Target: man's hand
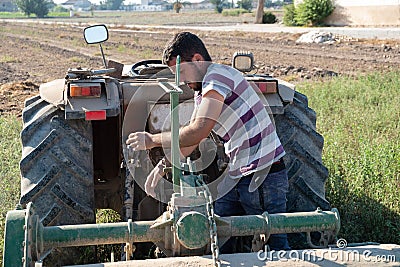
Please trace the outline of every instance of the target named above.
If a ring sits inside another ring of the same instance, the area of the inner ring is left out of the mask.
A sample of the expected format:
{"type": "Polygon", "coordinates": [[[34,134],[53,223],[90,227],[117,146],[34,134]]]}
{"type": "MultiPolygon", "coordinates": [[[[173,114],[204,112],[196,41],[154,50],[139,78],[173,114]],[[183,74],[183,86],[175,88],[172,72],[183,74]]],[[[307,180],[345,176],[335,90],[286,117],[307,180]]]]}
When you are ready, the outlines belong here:
{"type": "Polygon", "coordinates": [[[165,174],[163,171],[164,165],[162,160],[161,160],[150,173],[147,177],[145,184],[145,191],[147,195],[154,197],[152,198],[156,198],[155,189],[159,181],[165,174]]]}
{"type": "Polygon", "coordinates": [[[126,144],[135,151],[150,149],[156,146],[152,139],[152,134],[145,132],[134,132],[136,133],[131,133],[126,141],[126,144]]]}

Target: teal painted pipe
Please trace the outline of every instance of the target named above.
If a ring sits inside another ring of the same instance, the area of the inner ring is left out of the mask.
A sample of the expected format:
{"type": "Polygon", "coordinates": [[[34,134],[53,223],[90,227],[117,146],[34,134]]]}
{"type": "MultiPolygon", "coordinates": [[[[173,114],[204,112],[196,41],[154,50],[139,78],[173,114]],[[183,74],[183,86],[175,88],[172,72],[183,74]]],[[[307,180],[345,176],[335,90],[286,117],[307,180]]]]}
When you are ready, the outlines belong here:
{"type": "MultiPolygon", "coordinates": [[[[150,228],[154,221],[145,221],[131,222],[120,223],[95,224],[79,225],[55,226],[43,228],[43,248],[77,246],[103,244],[110,244],[131,242],[153,242],[162,241],[164,237],[164,229],[150,228]]],[[[225,217],[220,218],[228,224],[218,224],[217,229],[219,236],[245,236],[257,234],[266,234],[268,237],[270,234],[308,232],[318,231],[331,230],[335,233],[339,232],[338,213],[334,209],[330,211],[301,212],[293,213],[289,213],[254,215],[225,217]]]]}
{"type": "Polygon", "coordinates": [[[339,214],[337,209],[333,209],[330,211],[324,211],[318,210],[314,212],[300,212],[292,213],[276,214],[275,216],[269,215],[268,216],[272,226],[270,234],[288,233],[309,232],[329,230],[334,230],[334,234],[337,235],[340,229],[340,219],[339,214]]]}
{"type": "MultiPolygon", "coordinates": [[[[64,247],[89,245],[143,242],[152,242],[163,241],[164,237],[164,229],[156,228],[150,228],[154,223],[154,221],[142,221],[136,222],[128,221],[130,222],[99,224],[73,225],[44,227],[42,230],[42,240],[44,249],[55,247],[64,247]]],[[[218,235],[222,237],[239,236],[245,236],[257,234],[264,234],[268,236],[271,234],[288,233],[308,232],[330,230],[337,234],[340,227],[338,213],[334,208],[332,211],[323,211],[271,214],[240,216],[225,217],[219,218],[228,224],[219,224],[217,227],[218,235]]]]}
{"type": "Polygon", "coordinates": [[[24,259],[23,243],[25,239],[25,210],[14,210],[8,212],[6,218],[4,237],[3,260],[3,266],[10,267],[19,267],[24,266],[23,257],[24,259]]]}
{"type": "MultiPolygon", "coordinates": [[[[11,211],[7,214],[5,233],[5,242],[3,258],[3,266],[9,267],[18,266],[28,266],[37,256],[35,250],[40,254],[44,251],[51,248],[90,245],[164,241],[165,235],[165,229],[171,226],[170,222],[165,222],[160,227],[154,227],[156,221],[145,221],[112,223],[56,226],[43,227],[33,209],[30,202],[26,209],[11,211]]],[[[330,230],[336,236],[340,228],[340,222],[339,213],[335,208],[330,211],[323,211],[271,214],[225,217],[216,217],[218,237],[243,236],[258,234],[265,234],[267,239],[270,234],[308,232],[330,230]]],[[[203,236],[209,236],[205,226],[203,236]]],[[[190,232],[195,229],[189,227],[190,232]]],[[[181,217],[187,213],[183,213],[181,217]]],[[[187,220],[192,224],[191,220],[187,220]]]]}
{"type": "Polygon", "coordinates": [[[313,212],[305,212],[287,213],[271,214],[265,213],[262,215],[234,216],[230,217],[221,217],[218,224],[218,236],[245,236],[257,234],[266,234],[268,237],[270,234],[287,233],[294,233],[320,231],[329,230],[333,231],[336,236],[340,228],[340,219],[337,209],[333,209],[330,211],[322,211],[318,210],[313,212]]]}
{"type": "Polygon", "coordinates": [[[126,222],[95,224],[72,225],[43,227],[42,233],[42,242],[44,249],[55,247],[62,247],[79,246],[105,244],[109,244],[141,242],[155,242],[163,240],[164,229],[156,229],[150,228],[154,223],[154,221],[143,221],[135,222],[130,221],[126,222]]]}
{"type": "MultiPolygon", "coordinates": [[[[173,188],[175,193],[179,193],[180,191],[181,170],[180,169],[180,157],[179,134],[179,126],[180,128],[179,119],[179,93],[182,92],[170,90],[171,127],[171,157],[173,184],[173,188]]],[[[176,87],[179,87],[180,79],[180,67],[181,59],[178,54],[176,61],[175,83],[176,87]]]]}

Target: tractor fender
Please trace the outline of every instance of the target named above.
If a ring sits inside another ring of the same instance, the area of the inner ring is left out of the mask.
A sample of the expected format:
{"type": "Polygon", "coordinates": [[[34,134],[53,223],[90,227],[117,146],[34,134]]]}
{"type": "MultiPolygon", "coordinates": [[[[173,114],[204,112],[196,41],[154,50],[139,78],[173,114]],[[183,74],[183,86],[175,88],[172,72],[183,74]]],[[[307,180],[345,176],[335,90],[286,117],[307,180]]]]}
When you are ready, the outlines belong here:
{"type": "Polygon", "coordinates": [[[85,114],[88,112],[103,112],[104,117],[100,119],[104,119],[107,117],[114,117],[119,115],[121,110],[120,103],[120,85],[118,81],[112,78],[105,78],[92,79],[88,80],[80,80],[73,83],[90,83],[101,84],[102,92],[100,97],[87,98],[83,97],[69,97],[66,89],[64,92],[64,99],[66,99],[65,104],[65,119],[88,119],[85,114]]]}
{"type": "Polygon", "coordinates": [[[292,103],[294,98],[295,92],[295,85],[292,84],[283,80],[278,79],[279,85],[279,94],[283,102],[288,103],[292,103]]]}
{"type": "Polygon", "coordinates": [[[93,79],[89,81],[104,84],[105,92],[100,98],[76,98],[78,99],[69,98],[67,91],[68,86],[65,79],[59,79],[40,85],[39,89],[41,98],[47,102],[65,111],[65,119],[80,119],[85,118],[85,111],[97,111],[101,110],[105,111],[107,117],[112,117],[117,116],[120,112],[120,94],[119,83],[113,79],[93,79]]]}
{"type": "Polygon", "coordinates": [[[65,104],[64,100],[65,80],[66,79],[57,79],[50,82],[45,83],[40,85],[39,89],[40,97],[47,102],[54,105],[55,106],[61,106],[65,104]]]}

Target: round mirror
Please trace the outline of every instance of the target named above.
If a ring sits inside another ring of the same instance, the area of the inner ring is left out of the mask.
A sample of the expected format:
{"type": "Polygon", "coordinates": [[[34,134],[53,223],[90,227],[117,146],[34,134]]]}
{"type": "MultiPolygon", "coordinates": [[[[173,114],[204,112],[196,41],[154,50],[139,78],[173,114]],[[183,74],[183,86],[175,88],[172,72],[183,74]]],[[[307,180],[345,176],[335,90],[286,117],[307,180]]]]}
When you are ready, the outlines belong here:
{"type": "Polygon", "coordinates": [[[84,36],[85,40],[88,44],[92,44],[99,43],[106,41],[108,38],[108,31],[106,26],[104,25],[93,25],[95,26],[90,26],[84,29],[84,36]]]}

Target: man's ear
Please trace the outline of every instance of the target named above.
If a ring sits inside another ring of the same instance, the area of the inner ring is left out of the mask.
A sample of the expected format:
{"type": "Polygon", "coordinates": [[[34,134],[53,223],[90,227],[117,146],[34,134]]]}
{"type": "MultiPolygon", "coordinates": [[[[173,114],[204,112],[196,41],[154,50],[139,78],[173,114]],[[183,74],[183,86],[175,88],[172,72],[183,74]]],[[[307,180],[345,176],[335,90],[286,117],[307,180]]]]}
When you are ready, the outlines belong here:
{"type": "Polygon", "coordinates": [[[198,53],[197,53],[195,54],[194,54],[192,58],[192,62],[200,61],[204,61],[204,59],[202,55],[198,53]]]}

